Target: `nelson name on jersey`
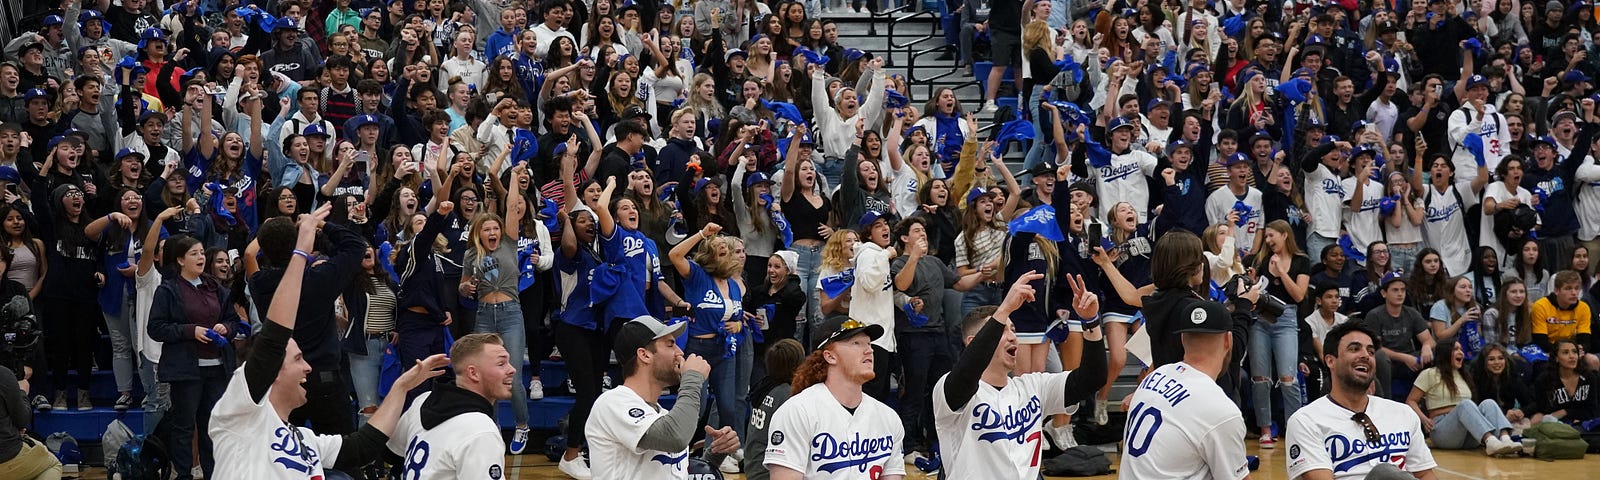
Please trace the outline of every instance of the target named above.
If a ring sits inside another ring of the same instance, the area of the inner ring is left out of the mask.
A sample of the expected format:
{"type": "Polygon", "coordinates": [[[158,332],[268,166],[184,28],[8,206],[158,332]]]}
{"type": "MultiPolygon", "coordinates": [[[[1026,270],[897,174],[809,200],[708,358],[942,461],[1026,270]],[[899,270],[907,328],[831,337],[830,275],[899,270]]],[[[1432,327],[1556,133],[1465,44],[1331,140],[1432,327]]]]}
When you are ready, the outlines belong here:
{"type": "Polygon", "coordinates": [[[1168,377],[1160,371],[1152,371],[1140,384],[1139,389],[1154,392],[1162,398],[1167,400],[1169,406],[1176,406],[1192,396],[1189,390],[1179,379],[1168,377]]]}

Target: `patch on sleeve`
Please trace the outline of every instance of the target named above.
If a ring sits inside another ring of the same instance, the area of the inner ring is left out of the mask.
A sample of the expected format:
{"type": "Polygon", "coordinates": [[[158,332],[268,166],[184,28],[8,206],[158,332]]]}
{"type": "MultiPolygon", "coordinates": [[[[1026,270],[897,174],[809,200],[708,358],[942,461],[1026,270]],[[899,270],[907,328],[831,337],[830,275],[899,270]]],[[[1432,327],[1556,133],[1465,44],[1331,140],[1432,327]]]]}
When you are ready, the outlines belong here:
{"type": "Polygon", "coordinates": [[[502,467],[499,465],[491,465],[488,472],[489,478],[493,480],[498,480],[502,478],[502,467]]]}
{"type": "Polygon", "coordinates": [[[784,440],[784,434],[780,431],[774,431],[771,435],[769,443],[772,446],[776,446],[781,445],[784,440]]]}
{"type": "Polygon", "coordinates": [[[642,418],[645,414],[644,410],[640,408],[632,408],[628,411],[628,415],[633,418],[636,419],[642,418]]]}

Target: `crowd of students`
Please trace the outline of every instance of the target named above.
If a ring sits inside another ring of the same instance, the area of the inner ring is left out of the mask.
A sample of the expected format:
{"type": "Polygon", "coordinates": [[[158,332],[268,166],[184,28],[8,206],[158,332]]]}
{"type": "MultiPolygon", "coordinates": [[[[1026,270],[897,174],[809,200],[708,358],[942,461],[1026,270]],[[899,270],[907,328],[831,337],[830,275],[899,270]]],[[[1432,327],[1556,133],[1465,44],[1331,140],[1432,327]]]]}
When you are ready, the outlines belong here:
{"type": "MultiPolygon", "coordinates": [[[[1100,352],[1082,337],[1086,321],[1104,336],[1105,374],[1079,418],[1054,414],[1044,430],[1058,448],[1076,445],[1073,424],[1110,422],[1111,387],[1132,357],[1151,369],[1182,359],[1173,331],[1144,332],[1146,320],[1166,315],[1152,271],[1160,240],[1179,231],[1198,236],[1210,283],[1260,282],[1279,308],[1257,309],[1219,379],[1224,392],[1248,412],[1259,447],[1275,448],[1285,422],[1336,384],[1321,349],[1329,330],[1348,322],[1376,332],[1376,393],[1408,403],[1440,447],[1511,451],[1498,432],[1550,420],[1593,431],[1600,409],[1592,305],[1600,290],[1590,253],[1600,249],[1600,165],[1591,153],[1600,123],[1591,79],[1600,74],[1595,8],[1583,3],[1431,2],[970,1],[943,9],[950,56],[968,67],[990,62],[982,106],[947,88],[916,88],[873,53],[842,45],[825,1],[420,0],[101,2],[60,1],[5,46],[0,71],[0,256],[8,295],[27,296],[44,326],[42,348],[8,361],[36,410],[143,407],[146,428],[186,453],[194,440],[208,479],[226,433],[216,428],[241,377],[259,406],[263,377],[234,373],[250,344],[265,340],[266,312],[288,271],[304,270],[291,332],[307,366],[304,405],[282,416],[321,435],[364,435],[356,425],[381,418],[395,379],[382,373],[386,349],[407,367],[474,333],[471,353],[508,351],[508,397],[492,396],[482,378],[456,384],[511,405],[510,453],[528,449],[531,399],[573,394],[559,469],[574,478],[590,478],[591,408],[611,386],[618,331],[639,316],[685,324],[683,351],[706,361],[704,415],[749,443],[724,465],[759,477],[768,426],[805,357],[845,318],[877,329],[862,392],[897,409],[908,462],[939,453],[934,385],[956,366],[970,334],[962,319],[1024,278],[1038,297],[1007,312],[1017,340],[1015,374],[1077,369],[1100,352]],[[313,245],[298,249],[294,219],[329,208],[313,245]],[[117,399],[90,398],[91,372],[114,371],[117,399]],[[545,358],[562,360],[570,381],[546,386],[539,372],[545,358]],[[1076,314],[1075,297],[1098,294],[1097,316],[1076,314]],[[109,364],[90,347],[109,335],[109,364]],[[1019,172],[1003,159],[1023,154],[1019,172]]],[[[175,455],[177,476],[188,479],[196,459],[175,455]]]]}

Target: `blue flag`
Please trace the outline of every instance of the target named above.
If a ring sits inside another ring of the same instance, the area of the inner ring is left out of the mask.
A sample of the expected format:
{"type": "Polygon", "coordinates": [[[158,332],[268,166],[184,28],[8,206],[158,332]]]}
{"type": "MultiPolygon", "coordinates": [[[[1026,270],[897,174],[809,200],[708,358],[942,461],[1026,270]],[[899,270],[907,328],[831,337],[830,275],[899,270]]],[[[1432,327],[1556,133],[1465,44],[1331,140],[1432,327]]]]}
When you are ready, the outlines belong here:
{"type": "Polygon", "coordinates": [[[909,104],[910,100],[905,96],[893,89],[885,89],[885,107],[889,109],[903,108],[909,104]]]}
{"type": "Polygon", "coordinates": [[[220,183],[212,182],[205,185],[206,189],[211,192],[209,204],[216,215],[224,219],[230,224],[236,224],[237,220],[224,206],[223,199],[226,194],[223,187],[220,183]]]}
{"type": "Polygon", "coordinates": [[[995,155],[999,155],[1003,152],[1010,141],[1016,141],[1021,142],[1025,140],[1031,140],[1035,138],[1034,129],[1032,122],[1026,120],[1018,119],[1009,121],[1004,124],[994,140],[997,142],[994,152],[995,155]]]}
{"type": "Polygon", "coordinates": [[[512,140],[510,158],[512,162],[511,167],[521,163],[531,161],[537,157],[538,149],[537,139],[533,132],[529,130],[519,128],[515,128],[512,140]]]}
{"type": "Polygon", "coordinates": [[[918,328],[925,326],[929,320],[929,316],[917,312],[909,302],[901,306],[902,311],[904,312],[911,327],[918,328]]]}
{"type": "Polygon", "coordinates": [[[1365,262],[1367,258],[1362,250],[1361,252],[1354,244],[1353,240],[1347,233],[1339,238],[1338,243],[1348,259],[1354,260],[1361,263],[1365,262]]]}
{"type": "Polygon", "coordinates": [[[1016,233],[1033,233],[1056,242],[1064,242],[1065,238],[1056,220],[1056,212],[1052,205],[1044,204],[1033,208],[1009,223],[1010,231],[1016,233]]]}
{"type": "Polygon", "coordinates": [[[393,248],[392,242],[385,241],[378,245],[377,260],[379,264],[390,277],[393,282],[397,285],[401,282],[391,259],[393,248]]]}
{"type": "Polygon", "coordinates": [[[852,268],[830,276],[824,277],[820,280],[822,291],[832,297],[837,298],[849,290],[853,285],[855,281],[854,276],[854,269],[852,268]]]}
{"type": "Polygon", "coordinates": [[[1486,166],[1486,158],[1484,152],[1484,148],[1482,139],[1480,135],[1469,133],[1462,138],[1462,145],[1473,155],[1478,166],[1486,166]]]}

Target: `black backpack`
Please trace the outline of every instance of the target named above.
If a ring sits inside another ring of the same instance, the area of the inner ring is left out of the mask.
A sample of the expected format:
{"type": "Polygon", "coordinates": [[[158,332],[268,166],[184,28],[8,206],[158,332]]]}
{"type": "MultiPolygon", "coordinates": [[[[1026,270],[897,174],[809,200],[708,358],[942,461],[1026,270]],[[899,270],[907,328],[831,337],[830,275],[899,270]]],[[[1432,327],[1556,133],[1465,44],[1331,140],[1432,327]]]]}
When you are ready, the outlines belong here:
{"type": "Polygon", "coordinates": [[[1042,473],[1047,476],[1085,477],[1103,475],[1111,473],[1111,462],[1106,453],[1095,447],[1089,446],[1078,446],[1066,450],[1061,454],[1045,460],[1041,466],[1042,473]]]}

